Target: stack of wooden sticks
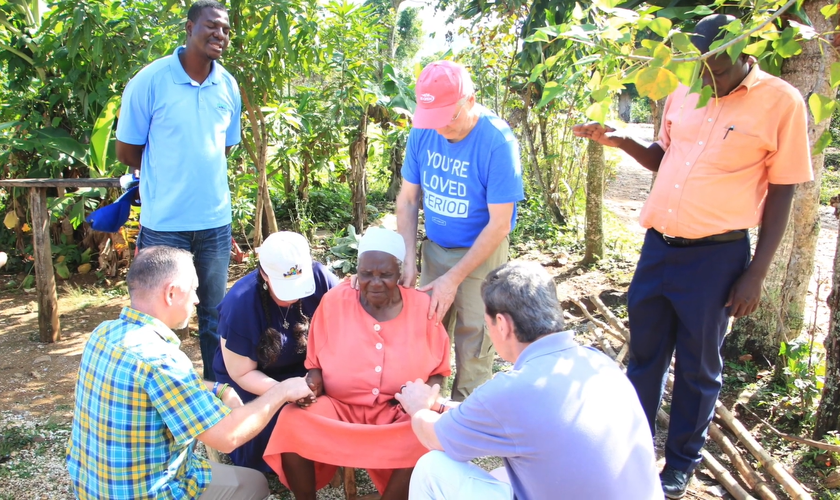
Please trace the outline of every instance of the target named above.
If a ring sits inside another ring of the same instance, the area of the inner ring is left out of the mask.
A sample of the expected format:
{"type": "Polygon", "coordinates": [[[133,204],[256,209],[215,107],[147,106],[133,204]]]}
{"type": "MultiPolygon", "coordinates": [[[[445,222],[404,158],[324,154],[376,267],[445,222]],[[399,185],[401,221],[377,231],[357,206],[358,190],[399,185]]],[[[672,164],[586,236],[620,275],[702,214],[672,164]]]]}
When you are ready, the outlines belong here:
{"type": "MultiPolygon", "coordinates": [[[[709,436],[727,457],[737,472],[738,478],[734,476],[707,450],[702,450],[702,462],[718,482],[737,500],[756,499],[775,500],[779,498],[772,487],[768,484],[768,480],[776,480],[788,496],[795,500],[812,499],[811,495],[787,470],[764,449],[745,426],[721,402],[717,400],[714,420],[709,427],[709,436]],[[752,455],[760,466],[759,471],[752,467],[729,437],[727,431],[752,455]]],[[[586,325],[604,352],[618,363],[622,370],[626,370],[626,360],[629,349],[630,331],[603,303],[598,296],[593,295],[587,298],[598,313],[590,312],[582,299],[571,299],[572,303],[582,312],[588,321],[586,325]],[[606,321],[596,319],[593,314],[600,314],[606,321]],[[614,345],[621,345],[617,353],[614,345]]],[[[832,445],[790,436],[778,432],[767,424],[771,430],[784,438],[824,449],[831,446],[831,451],[836,451],[832,445]]],[[[657,419],[666,428],[669,423],[669,415],[660,408],[657,419]]],[[[673,374],[669,374],[666,391],[671,392],[673,387],[673,374]]]]}

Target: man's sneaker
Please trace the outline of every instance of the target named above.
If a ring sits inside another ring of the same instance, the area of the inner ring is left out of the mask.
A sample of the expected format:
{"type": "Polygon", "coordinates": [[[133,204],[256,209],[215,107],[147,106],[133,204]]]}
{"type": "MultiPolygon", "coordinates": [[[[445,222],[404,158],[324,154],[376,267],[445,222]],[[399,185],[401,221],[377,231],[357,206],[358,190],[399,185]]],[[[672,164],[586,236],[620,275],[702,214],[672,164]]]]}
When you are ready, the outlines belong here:
{"type": "Polygon", "coordinates": [[[676,469],[666,464],[666,466],[660,474],[660,480],[665,497],[669,499],[680,499],[685,495],[691,474],[676,469]]]}

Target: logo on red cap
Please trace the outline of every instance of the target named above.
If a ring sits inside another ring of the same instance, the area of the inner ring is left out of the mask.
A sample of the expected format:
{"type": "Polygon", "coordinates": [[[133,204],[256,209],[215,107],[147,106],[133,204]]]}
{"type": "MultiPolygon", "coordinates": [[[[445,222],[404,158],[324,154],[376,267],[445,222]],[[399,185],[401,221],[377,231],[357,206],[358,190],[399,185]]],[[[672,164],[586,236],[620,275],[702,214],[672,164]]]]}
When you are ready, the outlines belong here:
{"type": "Polygon", "coordinates": [[[428,93],[424,93],[419,96],[419,100],[424,103],[429,104],[427,103],[432,103],[435,99],[436,98],[432,95],[428,93]]]}

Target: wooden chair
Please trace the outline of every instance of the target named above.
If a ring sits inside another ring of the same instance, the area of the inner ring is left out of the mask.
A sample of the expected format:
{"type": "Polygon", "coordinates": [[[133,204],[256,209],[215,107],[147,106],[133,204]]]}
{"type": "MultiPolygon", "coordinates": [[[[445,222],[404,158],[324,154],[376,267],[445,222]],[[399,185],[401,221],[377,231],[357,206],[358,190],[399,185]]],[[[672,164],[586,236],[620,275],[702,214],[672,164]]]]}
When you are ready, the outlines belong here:
{"type": "Polygon", "coordinates": [[[345,500],[358,500],[356,481],[355,480],[355,469],[348,467],[339,467],[335,475],[331,481],[329,486],[336,488],[343,484],[345,493],[345,500]]]}

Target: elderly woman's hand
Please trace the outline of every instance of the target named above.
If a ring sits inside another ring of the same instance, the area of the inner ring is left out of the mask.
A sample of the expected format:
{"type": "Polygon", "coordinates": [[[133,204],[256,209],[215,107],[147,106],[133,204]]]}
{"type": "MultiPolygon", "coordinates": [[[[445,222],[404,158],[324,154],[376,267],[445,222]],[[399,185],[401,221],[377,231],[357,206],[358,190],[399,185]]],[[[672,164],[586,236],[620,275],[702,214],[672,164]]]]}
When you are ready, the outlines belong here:
{"type": "Polygon", "coordinates": [[[431,409],[438,397],[440,390],[440,386],[436,384],[430,387],[420,378],[413,382],[407,382],[400,393],[396,394],[395,397],[400,403],[406,413],[413,417],[419,411],[426,409],[431,409]]]}
{"type": "Polygon", "coordinates": [[[323,381],[321,369],[310,369],[305,377],[306,382],[313,394],[308,397],[297,400],[295,403],[302,407],[308,407],[316,401],[316,398],[324,393],[323,388],[323,381]]]}

